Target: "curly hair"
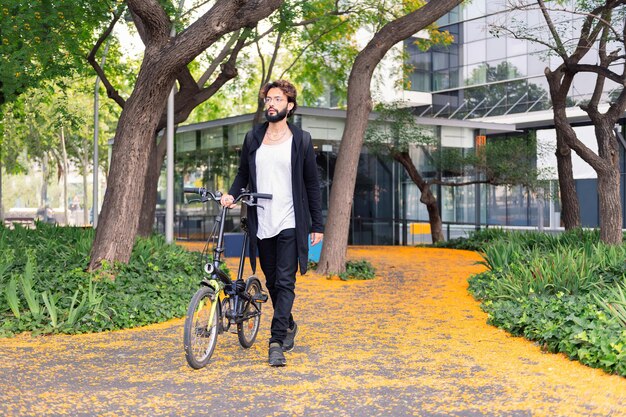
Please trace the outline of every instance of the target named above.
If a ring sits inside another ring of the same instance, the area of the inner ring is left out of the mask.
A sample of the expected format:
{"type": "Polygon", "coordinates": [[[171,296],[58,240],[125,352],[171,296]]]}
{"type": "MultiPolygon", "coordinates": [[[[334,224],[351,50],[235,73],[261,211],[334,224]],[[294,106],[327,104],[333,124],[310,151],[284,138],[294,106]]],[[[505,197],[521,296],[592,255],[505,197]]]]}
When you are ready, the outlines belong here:
{"type": "Polygon", "coordinates": [[[295,112],[297,108],[297,92],[295,86],[288,81],[284,80],[275,80],[264,85],[261,89],[259,95],[260,99],[264,100],[269,90],[273,88],[277,88],[281,90],[287,97],[288,101],[294,104],[293,108],[288,112],[287,117],[291,117],[295,112]]]}

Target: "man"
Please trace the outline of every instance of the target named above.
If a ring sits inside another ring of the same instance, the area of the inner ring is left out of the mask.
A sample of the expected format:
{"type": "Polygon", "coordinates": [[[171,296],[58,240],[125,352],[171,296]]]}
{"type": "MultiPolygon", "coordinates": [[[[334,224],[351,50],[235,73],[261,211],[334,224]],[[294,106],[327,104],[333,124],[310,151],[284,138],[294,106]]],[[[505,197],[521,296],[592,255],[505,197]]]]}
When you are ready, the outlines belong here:
{"type": "Polygon", "coordinates": [[[246,134],[242,148],[238,173],[228,193],[222,196],[220,204],[230,207],[242,188],[247,188],[252,192],[273,194],[272,200],[258,199],[259,208],[253,207],[248,212],[250,239],[250,262],[255,271],[257,247],[261,266],[274,309],[269,344],[269,365],[274,366],[286,366],[285,352],[293,349],[298,328],[291,313],[295,297],[296,272],[299,264],[301,273],[306,273],[308,258],[308,237],[312,245],[318,244],[323,238],[320,189],[316,161],[310,134],[287,121],[297,108],[297,92],[292,84],[283,79],[266,84],[260,91],[260,98],[265,102],[265,115],[267,122],[256,126],[246,134]]]}

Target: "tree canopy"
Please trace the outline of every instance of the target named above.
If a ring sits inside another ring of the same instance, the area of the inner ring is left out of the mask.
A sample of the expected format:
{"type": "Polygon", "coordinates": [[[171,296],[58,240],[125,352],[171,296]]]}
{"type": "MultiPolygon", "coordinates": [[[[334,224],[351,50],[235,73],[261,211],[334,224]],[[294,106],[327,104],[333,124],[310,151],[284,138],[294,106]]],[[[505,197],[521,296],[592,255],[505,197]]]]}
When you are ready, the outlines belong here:
{"type": "Polygon", "coordinates": [[[43,81],[80,72],[84,74],[88,66],[84,59],[96,36],[96,31],[108,18],[111,8],[116,6],[117,0],[91,1],[69,0],[46,0],[36,1],[14,0],[2,4],[0,24],[0,62],[0,106],[5,102],[12,101],[29,87],[35,87],[43,81]]]}

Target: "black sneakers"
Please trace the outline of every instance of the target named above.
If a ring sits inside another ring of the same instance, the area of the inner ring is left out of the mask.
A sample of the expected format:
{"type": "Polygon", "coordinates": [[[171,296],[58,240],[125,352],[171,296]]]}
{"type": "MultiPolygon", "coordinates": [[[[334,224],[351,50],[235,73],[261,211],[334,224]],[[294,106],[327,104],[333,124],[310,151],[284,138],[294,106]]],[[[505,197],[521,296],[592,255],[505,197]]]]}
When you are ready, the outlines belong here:
{"type": "Polygon", "coordinates": [[[283,353],[283,349],[279,343],[274,342],[269,345],[269,365],[275,367],[286,366],[286,361],[285,357],[283,353]]]}
{"type": "Polygon", "coordinates": [[[297,334],[298,330],[298,326],[294,321],[294,327],[291,329],[287,329],[287,334],[283,342],[282,350],[285,352],[289,352],[294,349],[295,343],[295,338],[297,334]]]}
{"type": "Polygon", "coordinates": [[[286,359],[283,352],[288,352],[294,349],[295,343],[295,338],[298,331],[298,325],[294,322],[293,328],[287,330],[287,334],[283,342],[282,346],[278,343],[274,342],[269,344],[269,365],[274,367],[285,366],[286,364],[286,359]]]}

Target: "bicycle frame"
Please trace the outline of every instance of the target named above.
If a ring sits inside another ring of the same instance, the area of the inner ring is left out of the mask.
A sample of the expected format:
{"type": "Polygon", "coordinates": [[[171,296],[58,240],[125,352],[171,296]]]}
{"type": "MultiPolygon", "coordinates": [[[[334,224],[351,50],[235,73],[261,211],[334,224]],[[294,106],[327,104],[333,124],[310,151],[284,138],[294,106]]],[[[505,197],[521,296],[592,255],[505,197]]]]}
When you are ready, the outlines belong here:
{"type": "MultiPolygon", "coordinates": [[[[245,317],[238,317],[236,312],[240,311],[239,306],[240,302],[244,301],[250,303],[252,301],[246,297],[242,297],[245,288],[238,288],[236,282],[242,281],[245,261],[245,253],[249,238],[246,218],[242,218],[242,229],[244,232],[244,237],[239,262],[236,281],[231,280],[229,276],[220,269],[221,264],[223,263],[222,256],[224,252],[224,231],[226,215],[229,208],[223,206],[219,217],[215,220],[219,222],[218,240],[213,252],[213,260],[205,266],[204,270],[209,276],[202,280],[202,285],[207,285],[213,288],[220,303],[225,299],[232,299],[229,311],[231,314],[227,318],[236,324],[242,322],[245,317]]],[[[211,312],[210,319],[216,312],[216,307],[214,307],[211,312]]]]}
{"type": "MultiPolygon", "coordinates": [[[[220,215],[216,219],[219,223],[219,228],[216,246],[213,252],[213,259],[204,266],[204,271],[207,276],[204,277],[201,284],[213,288],[220,302],[224,299],[232,297],[233,303],[230,310],[232,312],[240,311],[239,306],[242,297],[248,303],[252,302],[250,297],[245,296],[245,284],[242,279],[245,261],[245,252],[248,242],[249,237],[246,217],[242,219],[242,229],[244,232],[244,237],[240,257],[236,281],[231,280],[229,276],[220,269],[221,264],[223,263],[222,256],[224,252],[224,231],[226,215],[229,208],[222,205],[220,215]]],[[[204,203],[210,200],[219,203],[221,195],[219,192],[215,193],[209,191],[204,188],[185,188],[183,192],[199,194],[201,197],[200,201],[204,203]]],[[[235,201],[250,206],[256,205],[252,198],[259,198],[272,199],[271,194],[251,193],[242,188],[240,195],[235,201]]],[[[238,323],[243,319],[240,317],[236,317],[236,313],[232,313],[234,317],[228,317],[238,323]]]]}
{"type": "MultiPolygon", "coordinates": [[[[218,279],[226,285],[232,285],[233,281],[220,268],[222,262],[222,255],[224,251],[224,233],[225,221],[228,208],[223,206],[221,212],[217,221],[220,223],[218,235],[218,240],[215,248],[213,252],[213,259],[211,267],[205,266],[205,272],[213,278],[216,276],[218,279]]],[[[242,247],[237,275],[237,279],[243,277],[243,271],[245,260],[245,251],[248,240],[248,233],[246,220],[245,217],[242,221],[242,229],[244,232],[244,237],[242,247]]]]}
{"type": "MultiPolygon", "coordinates": [[[[262,292],[262,287],[258,278],[252,275],[244,283],[243,276],[246,250],[249,237],[246,219],[242,217],[242,227],[244,234],[236,280],[232,280],[221,268],[223,262],[225,221],[228,207],[222,206],[220,214],[216,219],[217,241],[213,250],[213,258],[203,265],[203,276],[201,282],[201,288],[196,291],[189,305],[184,327],[183,338],[186,359],[192,368],[199,369],[207,364],[214,350],[218,335],[230,329],[231,325],[236,324],[239,341],[244,348],[250,348],[256,339],[259,327],[261,311],[261,304],[268,300],[268,296],[262,292]],[[207,310],[209,310],[209,321],[205,322],[207,310]]],[[[211,200],[218,204],[222,197],[221,193],[208,191],[204,188],[184,188],[184,192],[200,194],[202,203],[211,200]]],[[[256,206],[255,198],[272,199],[270,194],[250,193],[243,189],[235,201],[250,206],[256,206]]],[[[212,242],[212,236],[207,243],[206,251],[212,242]]]]}
{"type": "MultiPolygon", "coordinates": [[[[228,207],[222,207],[219,217],[215,220],[219,222],[219,229],[217,237],[217,243],[213,251],[213,260],[204,267],[204,272],[209,276],[202,279],[202,284],[210,286],[214,289],[220,305],[224,299],[232,298],[232,302],[229,311],[234,312],[238,312],[239,302],[239,289],[225,272],[220,269],[223,262],[222,255],[224,252],[224,228],[228,207]]],[[[245,260],[245,256],[246,246],[248,242],[248,235],[247,230],[245,230],[237,274],[237,281],[243,277],[243,268],[245,260]]],[[[236,323],[242,319],[233,314],[228,318],[236,323]]],[[[215,303],[209,319],[213,319],[213,315],[217,313],[217,303],[215,303]]]]}

